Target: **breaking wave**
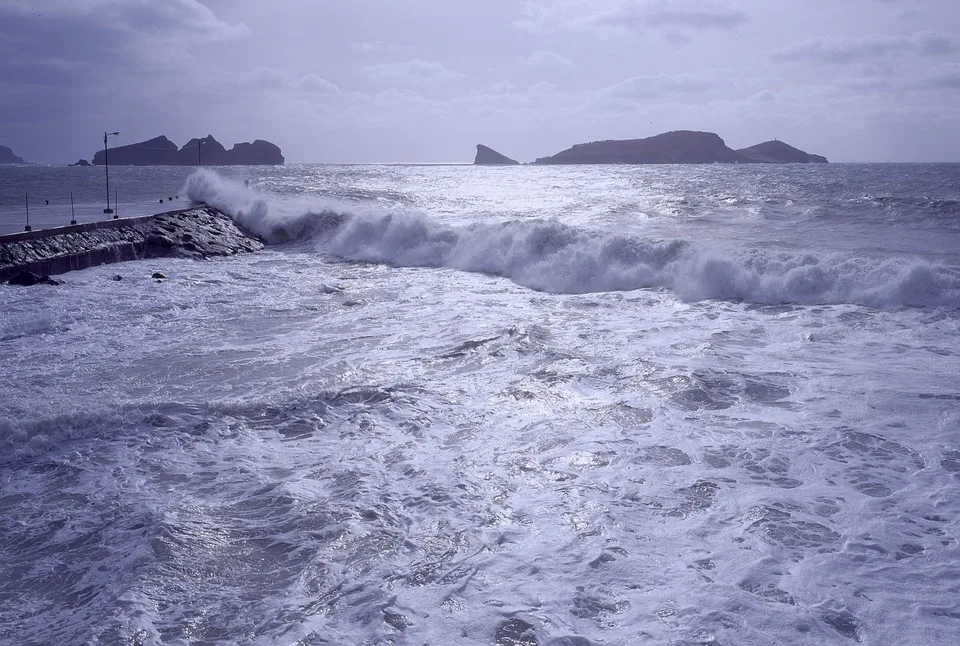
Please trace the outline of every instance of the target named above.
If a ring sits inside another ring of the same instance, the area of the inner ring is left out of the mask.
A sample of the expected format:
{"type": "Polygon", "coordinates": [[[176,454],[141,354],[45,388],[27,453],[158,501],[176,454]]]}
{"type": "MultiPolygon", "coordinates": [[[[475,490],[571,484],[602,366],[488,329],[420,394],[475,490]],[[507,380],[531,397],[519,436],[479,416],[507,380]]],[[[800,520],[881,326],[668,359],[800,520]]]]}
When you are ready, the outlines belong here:
{"type": "Polygon", "coordinates": [[[272,198],[205,170],[192,174],[185,189],[190,199],[215,206],[270,243],[301,242],[342,259],[405,266],[447,268],[502,276],[528,288],[555,293],[582,293],[657,288],[670,290],[687,302],[711,299],[743,301],[761,304],[857,304],[883,309],[900,309],[908,307],[960,307],[960,268],[909,257],[881,258],[859,255],[834,255],[759,249],[729,249],[706,241],[656,240],[576,228],[550,220],[519,220],[450,226],[422,213],[386,211],[379,207],[325,201],[272,198]]]}

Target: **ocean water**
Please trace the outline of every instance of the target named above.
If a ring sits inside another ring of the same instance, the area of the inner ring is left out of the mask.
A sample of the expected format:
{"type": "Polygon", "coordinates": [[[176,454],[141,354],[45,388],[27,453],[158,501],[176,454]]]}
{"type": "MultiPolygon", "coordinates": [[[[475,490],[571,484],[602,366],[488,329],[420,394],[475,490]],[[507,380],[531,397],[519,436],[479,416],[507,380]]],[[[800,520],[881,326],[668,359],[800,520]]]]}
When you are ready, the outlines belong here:
{"type": "MultiPolygon", "coordinates": [[[[122,215],[157,211],[159,196],[207,201],[272,243],[263,253],[212,261],[151,260],[65,274],[62,287],[0,289],[0,644],[471,644],[576,646],[626,644],[949,644],[960,633],[960,165],[711,166],[615,167],[302,166],[224,169],[116,169],[122,215]]],[[[18,168],[0,170],[0,223],[19,231],[18,194],[76,191],[96,218],[102,169],[18,168]]],[[[56,223],[62,199],[37,223],[56,223]]]]}

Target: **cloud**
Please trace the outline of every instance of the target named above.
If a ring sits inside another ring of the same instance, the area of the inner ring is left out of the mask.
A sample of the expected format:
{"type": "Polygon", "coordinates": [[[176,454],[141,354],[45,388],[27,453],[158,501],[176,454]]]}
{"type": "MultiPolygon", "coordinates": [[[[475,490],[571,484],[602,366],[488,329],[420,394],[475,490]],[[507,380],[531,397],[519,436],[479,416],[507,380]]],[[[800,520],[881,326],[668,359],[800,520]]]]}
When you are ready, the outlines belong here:
{"type": "Polygon", "coordinates": [[[702,2],[692,3],[688,1],[666,0],[655,2],[647,0],[628,0],[623,2],[614,11],[599,17],[599,22],[613,26],[621,26],[635,29],[658,28],[685,29],[691,30],[722,29],[727,30],[735,28],[747,22],[746,13],[711,2],[702,2]]]}
{"type": "Polygon", "coordinates": [[[43,23],[61,20],[88,22],[106,30],[151,38],[191,36],[197,38],[223,40],[248,36],[251,30],[242,23],[231,24],[217,18],[211,9],[197,0],[166,0],[159,2],[152,0],[47,0],[40,6],[33,0],[5,0],[5,11],[35,19],[37,26],[42,28],[43,23]]]}
{"type": "Polygon", "coordinates": [[[713,29],[730,30],[740,26],[748,21],[748,14],[731,6],[712,0],[608,0],[604,1],[574,0],[563,0],[549,3],[526,2],[521,5],[522,18],[512,23],[515,28],[537,34],[580,29],[622,29],[630,31],[662,31],[676,38],[678,32],[695,32],[713,29]]]}
{"type": "Polygon", "coordinates": [[[409,55],[414,49],[394,43],[379,40],[374,42],[364,41],[349,41],[347,44],[348,48],[354,53],[361,56],[371,56],[376,54],[394,57],[398,54],[405,54],[409,55]]]}
{"type": "Polygon", "coordinates": [[[667,75],[652,75],[635,76],[602,89],[601,94],[607,97],[626,99],[640,99],[661,98],[667,96],[700,95],[717,86],[717,81],[700,76],[691,74],[667,75]]]}
{"type": "Polygon", "coordinates": [[[364,54],[370,54],[374,52],[376,48],[374,44],[367,42],[361,42],[351,41],[347,44],[351,50],[357,53],[364,54]]]}
{"type": "Polygon", "coordinates": [[[960,64],[955,63],[950,65],[942,67],[934,71],[923,79],[921,86],[927,89],[938,90],[960,90],[960,64]]]}
{"type": "Polygon", "coordinates": [[[903,35],[873,35],[857,39],[844,40],[820,38],[795,43],[775,52],[772,58],[779,61],[806,61],[821,64],[839,65],[892,56],[901,56],[911,54],[926,57],[944,56],[958,51],[958,44],[953,38],[927,29],[911,36],[903,35]]]}
{"type": "Polygon", "coordinates": [[[530,56],[519,59],[523,64],[534,67],[551,68],[560,68],[573,66],[573,62],[568,59],[549,50],[539,50],[532,53],[530,56]]]}
{"type": "Polygon", "coordinates": [[[264,89],[270,89],[294,92],[313,93],[331,95],[340,94],[341,90],[338,86],[314,73],[310,73],[302,76],[296,74],[292,71],[260,66],[254,69],[251,80],[253,89],[257,90],[264,89]]]}
{"type": "Polygon", "coordinates": [[[769,90],[763,90],[748,97],[748,102],[758,104],[772,103],[778,101],[776,94],[775,94],[769,90]]]}
{"type": "Polygon", "coordinates": [[[492,84],[487,87],[487,91],[492,94],[503,94],[512,92],[516,88],[513,84],[507,81],[500,81],[492,84]]]}
{"type": "Polygon", "coordinates": [[[229,23],[218,19],[208,7],[195,0],[167,0],[161,3],[148,0],[47,0],[40,9],[35,2],[24,0],[5,0],[0,7],[0,71],[9,91],[10,82],[48,79],[50,72],[70,67],[74,78],[86,83],[99,79],[125,76],[143,78],[149,73],[176,73],[192,62],[191,49],[197,45],[246,37],[251,31],[242,23],[229,23]]]}
{"type": "Polygon", "coordinates": [[[370,96],[356,94],[351,97],[358,102],[357,107],[364,106],[369,114],[379,120],[394,119],[398,121],[403,121],[409,113],[437,116],[448,116],[452,114],[451,106],[446,102],[427,98],[411,90],[390,88],[370,96]]]}
{"type": "Polygon", "coordinates": [[[363,71],[373,80],[382,83],[390,83],[402,85],[413,84],[438,84],[461,79],[464,75],[450,70],[437,61],[424,61],[419,58],[403,62],[382,63],[363,67],[363,71]]]}

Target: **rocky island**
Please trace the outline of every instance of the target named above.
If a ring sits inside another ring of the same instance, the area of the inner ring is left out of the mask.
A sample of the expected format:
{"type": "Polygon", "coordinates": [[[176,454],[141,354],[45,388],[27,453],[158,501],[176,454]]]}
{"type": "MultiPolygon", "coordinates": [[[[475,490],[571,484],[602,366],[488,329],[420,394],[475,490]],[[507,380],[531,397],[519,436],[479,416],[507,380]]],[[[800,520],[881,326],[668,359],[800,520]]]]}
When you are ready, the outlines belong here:
{"type": "Polygon", "coordinates": [[[537,159],[534,164],[677,164],[736,163],[742,161],[743,157],[725,145],[724,141],[715,133],[692,131],[674,131],[643,139],[610,140],[579,144],[554,155],[537,159]]]}
{"type": "Polygon", "coordinates": [[[474,165],[519,165],[519,162],[508,157],[482,144],[478,144],[474,165]]]}
{"type": "Polygon", "coordinates": [[[826,157],[807,153],[778,140],[773,140],[735,151],[751,161],[758,163],[828,163],[826,157]]]}
{"type": "Polygon", "coordinates": [[[542,165],[557,164],[699,164],[722,163],[742,164],[751,163],[827,163],[826,157],[812,155],[779,141],[768,142],[740,150],[732,150],[716,133],[684,130],[664,133],[644,139],[610,140],[579,144],[551,156],[539,158],[533,163],[542,165]]]}
{"type": "Polygon", "coordinates": [[[22,164],[26,163],[23,159],[15,155],[11,149],[0,145],[0,164],[22,164]]]}
{"type": "Polygon", "coordinates": [[[107,159],[111,165],[129,165],[140,166],[163,165],[186,166],[206,165],[217,166],[240,165],[283,165],[285,160],[279,147],[270,142],[258,139],[251,143],[236,143],[229,151],[209,133],[206,137],[190,139],[181,149],[164,135],[145,141],[109,149],[106,156],[103,150],[97,151],[93,157],[92,165],[103,165],[107,159]]]}

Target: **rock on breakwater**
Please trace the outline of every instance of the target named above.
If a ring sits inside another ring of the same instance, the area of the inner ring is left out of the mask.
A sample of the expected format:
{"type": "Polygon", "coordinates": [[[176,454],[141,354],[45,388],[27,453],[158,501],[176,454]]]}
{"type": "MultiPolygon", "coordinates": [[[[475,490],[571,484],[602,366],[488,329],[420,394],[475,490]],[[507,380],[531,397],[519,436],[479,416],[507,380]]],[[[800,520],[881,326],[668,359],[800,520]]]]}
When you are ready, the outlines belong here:
{"type": "Polygon", "coordinates": [[[43,276],[60,274],[102,264],[155,257],[181,257],[198,259],[260,250],[265,245],[258,237],[242,229],[227,215],[211,207],[201,206],[143,217],[113,220],[0,236],[0,283],[24,271],[43,276]]]}

